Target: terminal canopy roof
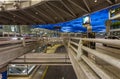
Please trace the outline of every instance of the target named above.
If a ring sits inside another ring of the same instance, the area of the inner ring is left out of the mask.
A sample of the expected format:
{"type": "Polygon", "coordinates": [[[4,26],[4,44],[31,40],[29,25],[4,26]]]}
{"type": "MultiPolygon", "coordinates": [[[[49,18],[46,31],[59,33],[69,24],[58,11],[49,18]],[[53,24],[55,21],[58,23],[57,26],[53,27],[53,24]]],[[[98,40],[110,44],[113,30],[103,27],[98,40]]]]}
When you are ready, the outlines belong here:
{"type": "MultiPolygon", "coordinates": [[[[25,25],[42,24],[52,24],[62,22],[68,21],[76,18],[81,17],[88,14],[105,8],[115,5],[120,4],[120,0],[15,0],[11,3],[12,2],[6,3],[0,3],[0,25],[5,24],[11,25],[9,24],[25,25]]],[[[0,1],[4,2],[1,0],[0,0],[0,1]]]]}

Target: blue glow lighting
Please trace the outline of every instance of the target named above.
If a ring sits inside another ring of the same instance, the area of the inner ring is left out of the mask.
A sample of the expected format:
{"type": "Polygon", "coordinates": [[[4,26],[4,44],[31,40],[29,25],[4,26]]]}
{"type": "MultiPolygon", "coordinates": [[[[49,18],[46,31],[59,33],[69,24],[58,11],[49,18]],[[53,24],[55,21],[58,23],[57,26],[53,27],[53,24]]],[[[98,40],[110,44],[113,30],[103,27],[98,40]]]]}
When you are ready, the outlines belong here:
{"type": "MultiPolygon", "coordinates": [[[[87,31],[85,27],[83,27],[82,23],[83,25],[83,20],[84,16],[73,20],[61,23],[53,24],[39,25],[32,25],[36,28],[43,28],[53,30],[55,29],[52,27],[56,26],[60,26],[61,27],[60,31],[63,32],[86,32],[87,31]]],[[[105,21],[109,19],[108,17],[109,9],[110,8],[102,10],[101,10],[97,12],[95,12],[91,14],[89,14],[90,18],[90,22],[92,23],[90,23],[92,27],[92,31],[95,32],[105,32],[106,26],[105,25],[105,21]]],[[[111,7],[114,8],[115,8],[115,6],[111,7]]],[[[117,6],[118,8],[118,5],[117,6]]]]}

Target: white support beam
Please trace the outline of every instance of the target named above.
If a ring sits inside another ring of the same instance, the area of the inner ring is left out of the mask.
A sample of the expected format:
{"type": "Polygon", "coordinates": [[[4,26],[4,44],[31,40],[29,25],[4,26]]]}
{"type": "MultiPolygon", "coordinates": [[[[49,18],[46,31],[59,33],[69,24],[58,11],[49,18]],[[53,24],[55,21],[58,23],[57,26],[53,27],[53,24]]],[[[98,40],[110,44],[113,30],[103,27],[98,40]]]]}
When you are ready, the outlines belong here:
{"type": "Polygon", "coordinates": [[[27,54],[26,54],[12,61],[11,63],[20,63],[25,64],[23,63],[37,64],[58,64],[56,63],[61,64],[66,64],[64,63],[69,64],[70,64],[70,60],[69,59],[68,54],[64,53],[65,54],[54,53],[50,54],[44,53],[29,53],[27,54]]]}
{"type": "Polygon", "coordinates": [[[85,12],[87,12],[87,13],[89,12],[85,9],[81,7],[81,6],[70,0],[68,0],[68,1],[77,7],[85,12]]]}
{"type": "Polygon", "coordinates": [[[20,15],[21,16],[25,19],[31,22],[27,22],[29,23],[32,24],[30,23],[35,24],[35,22],[32,17],[27,17],[30,16],[20,10],[18,12],[20,15]]]}
{"type": "Polygon", "coordinates": [[[64,5],[73,16],[76,17],[75,13],[73,11],[61,0],[60,2],[64,5]]]}
{"type": "Polygon", "coordinates": [[[48,20],[49,20],[53,23],[55,23],[54,19],[53,19],[44,13],[40,11],[41,9],[39,7],[39,9],[33,6],[33,9],[38,12],[38,14],[42,15],[43,16],[48,20]]]}
{"type": "Polygon", "coordinates": [[[91,10],[89,6],[88,5],[87,1],[85,0],[83,0],[83,1],[87,8],[90,13],[91,11],[91,10]]]}
{"type": "Polygon", "coordinates": [[[74,18],[74,16],[73,16],[69,13],[60,8],[49,2],[48,4],[54,7],[63,13],[70,16],[70,17],[74,18]]]}
{"type": "MultiPolygon", "coordinates": [[[[6,20],[9,20],[9,21],[7,21],[8,22],[11,23],[11,21],[13,21],[14,20],[14,17],[12,18],[7,16],[8,15],[2,14],[0,16],[6,18],[6,20]]],[[[15,22],[17,22],[17,23],[23,23],[23,21],[22,21],[23,19],[22,20],[16,19],[15,22]]],[[[9,13],[11,16],[12,14],[9,13]]],[[[6,24],[6,21],[5,21],[5,24],[6,24]]],[[[8,13],[8,12],[7,12],[8,13]]],[[[3,20],[3,19],[2,19],[3,20]]]]}
{"type": "Polygon", "coordinates": [[[30,15],[28,16],[33,18],[33,21],[37,22],[34,20],[40,21],[42,23],[47,23],[41,19],[40,19],[32,14],[29,13],[25,10],[21,10],[22,12],[28,15],[30,15]]]}
{"type": "Polygon", "coordinates": [[[106,0],[109,4],[113,4],[111,0],[106,0]]]}
{"type": "Polygon", "coordinates": [[[60,15],[52,8],[51,9],[51,5],[50,7],[47,3],[45,3],[46,7],[50,9],[54,14],[60,18],[61,18],[62,21],[65,21],[65,19],[60,15]]]}
{"type": "Polygon", "coordinates": [[[115,0],[115,3],[117,3],[117,0],[115,0]]]}
{"type": "Polygon", "coordinates": [[[4,19],[0,17],[1,19],[0,18],[0,23],[4,23],[3,24],[10,22],[11,21],[7,21],[7,19],[3,20],[4,19]]]}
{"type": "MultiPolygon", "coordinates": [[[[14,16],[19,18],[19,20],[20,18],[22,22],[26,22],[30,23],[31,21],[19,16],[19,15],[16,14],[12,12],[8,11],[5,11],[8,13],[14,16]]],[[[13,16],[13,18],[14,18],[14,17],[13,16]]]]}

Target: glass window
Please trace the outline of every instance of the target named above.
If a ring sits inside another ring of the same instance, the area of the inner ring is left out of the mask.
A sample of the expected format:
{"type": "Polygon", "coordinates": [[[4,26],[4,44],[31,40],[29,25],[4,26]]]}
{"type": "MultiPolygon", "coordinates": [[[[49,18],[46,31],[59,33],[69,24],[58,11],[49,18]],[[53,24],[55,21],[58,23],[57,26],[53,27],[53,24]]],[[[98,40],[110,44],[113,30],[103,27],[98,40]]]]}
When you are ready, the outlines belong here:
{"type": "Polygon", "coordinates": [[[22,65],[14,64],[10,64],[8,67],[8,75],[28,75],[35,67],[35,65],[22,65]]]}

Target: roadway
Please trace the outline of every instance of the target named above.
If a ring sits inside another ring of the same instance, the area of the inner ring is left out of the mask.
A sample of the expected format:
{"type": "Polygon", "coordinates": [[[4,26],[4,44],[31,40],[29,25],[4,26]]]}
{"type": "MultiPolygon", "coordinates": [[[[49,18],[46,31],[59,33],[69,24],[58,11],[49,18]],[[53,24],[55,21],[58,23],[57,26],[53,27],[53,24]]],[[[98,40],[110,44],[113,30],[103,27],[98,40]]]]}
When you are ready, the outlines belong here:
{"type": "MultiPolygon", "coordinates": [[[[48,68],[45,76],[44,79],[77,79],[74,71],[72,66],[49,66],[48,68]]],[[[56,53],[67,53],[65,47],[64,46],[60,46],[60,48],[59,46],[55,52],[56,53]]]]}
{"type": "Polygon", "coordinates": [[[77,79],[74,71],[72,67],[73,66],[49,66],[45,77],[44,79],[77,79]]]}
{"type": "MultiPolygon", "coordinates": [[[[11,76],[13,75],[9,76],[8,74],[8,79],[40,79],[44,78],[44,74],[46,69],[47,69],[48,66],[41,66],[43,65],[39,66],[39,64],[33,71],[32,69],[32,73],[28,75],[24,76],[19,76],[21,75],[13,76],[15,75],[11,76]]],[[[57,47],[62,46],[60,45],[61,44],[50,47],[47,47],[47,49],[46,53],[51,53],[55,52],[57,47]]]]}
{"type": "MultiPolygon", "coordinates": [[[[33,70],[32,74],[31,74],[27,76],[19,76],[19,74],[16,78],[16,76],[9,76],[8,79],[62,79],[60,78],[65,79],[77,79],[73,70],[72,66],[41,66],[35,70],[33,70]]],[[[64,47],[62,46],[64,45],[59,44],[52,46],[48,46],[47,49],[46,53],[50,53],[48,54],[56,52],[59,53],[66,53],[66,51],[64,47]]]]}

